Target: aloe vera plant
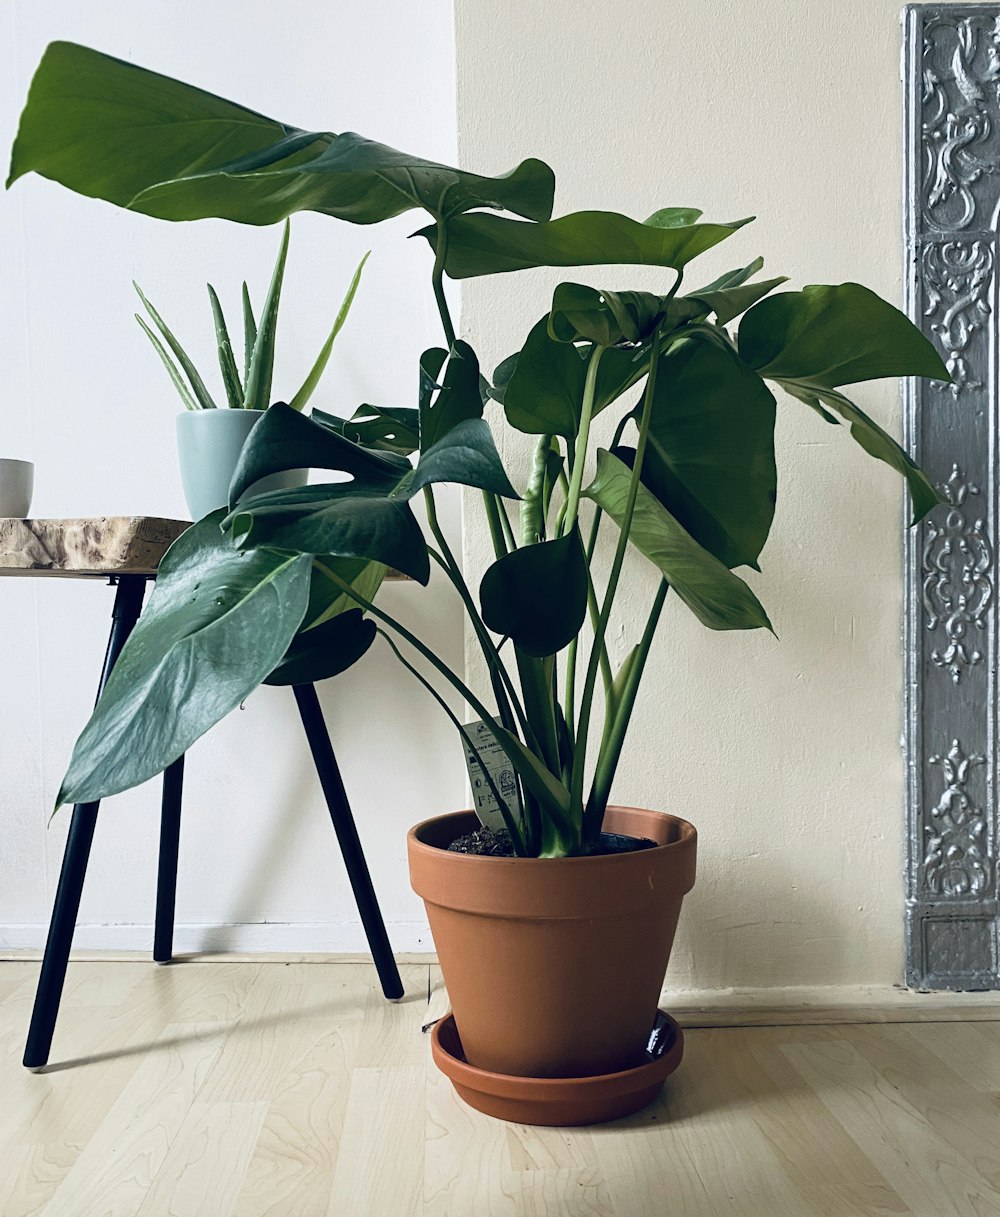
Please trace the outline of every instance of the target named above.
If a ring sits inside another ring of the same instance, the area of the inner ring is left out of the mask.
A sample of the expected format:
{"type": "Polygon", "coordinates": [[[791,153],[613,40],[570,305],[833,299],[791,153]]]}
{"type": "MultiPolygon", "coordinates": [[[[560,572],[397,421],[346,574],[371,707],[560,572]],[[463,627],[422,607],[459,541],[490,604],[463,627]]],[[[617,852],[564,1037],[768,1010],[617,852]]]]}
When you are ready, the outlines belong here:
{"type": "MultiPolygon", "coordinates": [[[[258,326],[246,281],[242,285],[244,362],[242,375],[235,357],[234,347],[220,300],[214,286],[207,284],[215,331],[219,366],[225,394],[225,404],[232,409],[266,410],[270,405],[279,306],[290,235],[290,225],[286,220],[276,262],[258,326]]],[[[187,352],[139,286],[133,283],[153,327],[138,312],[135,319],[149,339],[167,371],[186,410],[215,409],[218,405],[187,352]]],[[[327,338],[301,386],[287,401],[293,409],[302,410],[311,398],[328,364],[334,343],[349,315],[368,256],[367,252],[356,269],[327,338]]]]}
{"type": "Polygon", "coordinates": [[[339,480],[254,497],[198,526],[170,552],[150,603],[74,752],[59,798],[82,802],[132,786],[161,770],[261,679],[263,659],[240,650],[242,621],[262,622],[261,611],[235,612],[228,597],[217,613],[198,590],[213,569],[244,605],[268,607],[269,656],[283,654],[277,673],[331,674],[359,658],[379,632],[458,725],[454,709],[413,663],[419,655],[502,743],[518,779],[511,806],[494,790],[517,854],[547,858],[594,851],[649,652],[669,598],[711,630],[770,629],[768,614],[738,568],[757,570],[776,504],[775,390],[813,410],[823,426],[845,422],[859,447],[906,478],[916,523],[940,500],[929,478],[844,389],[879,377],[949,377],[934,347],[898,310],[856,282],[780,291],[785,277],[761,280],[759,258],[691,291],[690,264],[704,252],[741,233],[748,220],[708,224],[694,208],[664,208],[643,221],[603,210],[552,217],[554,178],[547,165],[529,158],[505,176],[489,178],[424,160],[357,136],[294,129],[203,91],[69,43],[48,48],[33,81],[13,152],[10,182],[31,171],[121,206],[172,221],[215,216],[249,224],[273,224],[302,209],[365,225],[417,208],[427,213],[430,278],[445,341],[420,358],[415,404],[387,408],[364,404],[347,420],[275,405],[253,430],[231,487],[232,501],[265,474],[306,466],[335,473],[339,480]],[[471,346],[455,334],[443,279],[609,263],[658,267],[664,282],[658,293],[563,282],[516,352],[486,377],[471,346]],[[490,695],[481,695],[408,628],[377,603],[369,570],[389,564],[426,584],[433,563],[455,588],[489,672],[490,695]],[[450,482],[480,490],[496,556],[477,590],[471,587],[436,518],[435,485],[450,482]],[[641,630],[616,672],[608,646],[630,544],[660,576],[641,630]],[[507,425],[534,438],[533,467],[519,494],[502,466],[484,411],[499,402],[507,425]],[[604,411],[617,420],[610,447],[594,450],[591,424],[604,411]],[[594,558],[603,533],[611,545],[610,574],[598,579],[594,558]],[[419,527],[410,503],[419,496],[425,505],[429,537],[419,527]],[[134,116],[153,111],[157,120],[154,136],[134,116]]]}

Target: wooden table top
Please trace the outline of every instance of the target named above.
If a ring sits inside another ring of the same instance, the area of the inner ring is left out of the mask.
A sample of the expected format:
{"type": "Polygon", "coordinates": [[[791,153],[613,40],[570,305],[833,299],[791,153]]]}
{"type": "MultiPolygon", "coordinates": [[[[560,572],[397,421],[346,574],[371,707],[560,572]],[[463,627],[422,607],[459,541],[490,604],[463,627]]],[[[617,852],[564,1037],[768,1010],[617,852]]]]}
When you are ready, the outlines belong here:
{"type": "Polygon", "coordinates": [[[0,576],[41,576],[71,578],[109,577],[118,574],[154,574],[169,545],[191,525],[189,521],[140,516],[109,516],[59,519],[32,519],[0,518],[0,576]]]}

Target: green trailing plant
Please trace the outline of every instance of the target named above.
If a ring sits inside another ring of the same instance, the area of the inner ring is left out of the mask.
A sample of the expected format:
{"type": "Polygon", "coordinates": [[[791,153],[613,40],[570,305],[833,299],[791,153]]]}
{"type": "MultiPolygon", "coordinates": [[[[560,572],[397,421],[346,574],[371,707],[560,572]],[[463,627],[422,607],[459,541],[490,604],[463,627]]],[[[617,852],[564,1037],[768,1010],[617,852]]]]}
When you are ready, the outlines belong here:
{"type": "MultiPolygon", "coordinates": [[[[286,219],[276,262],[258,326],[253,309],[247,283],[242,283],[243,337],[244,354],[242,374],[236,360],[234,346],[218,294],[211,284],[207,285],[216,336],[217,354],[227,407],[234,409],[266,410],[270,405],[279,306],[290,235],[290,225],[286,219]]],[[[134,287],[153,327],[137,312],[136,320],[149,339],[167,371],[186,410],[215,409],[217,404],[189,355],[138,285],[134,287]]],[[[349,315],[368,256],[367,252],[357,267],[329,334],[302,385],[286,404],[301,411],[309,401],[328,364],[334,343],[349,315]]]]}
{"type": "Polygon", "coordinates": [[[756,569],[775,514],[775,389],[815,411],[822,425],[845,423],[858,445],[905,477],[918,521],[940,498],[925,474],[844,389],[873,379],[913,375],[948,379],[938,353],[901,312],[855,282],[783,291],[784,277],[761,280],[761,258],[691,290],[690,263],[749,222],[706,223],[693,208],[664,208],[642,222],[608,211],[583,211],[552,219],[554,175],[540,160],[526,160],[505,176],[483,177],[403,153],[352,134],[304,131],[280,124],[213,95],[70,43],[48,48],[33,81],[13,152],[10,182],[31,170],[123,207],[173,221],[217,217],[250,224],[273,224],[302,209],[363,225],[421,209],[445,343],[420,357],[416,404],[386,408],[365,404],[348,420],[276,406],[259,422],[241,455],[230,501],[263,475],[307,465],[336,475],[336,481],[257,496],[197,525],[176,544],[165,562],[150,604],[77,745],[59,799],[86,801],[136,784],[162,769],[271,671],[309,680],[342,669],[363,653],[378,631],[458,725],[442,685],[492,728],[517,774],[517,799],[509,808],[496,793],[518,855],[557,857],[594,851],[652,642],[669,598],[712,630],[770,629],[766,611],[738,569],[756,569]],[[474,350],[454,332],[443,281],[542,266],[652,265],[664,274],[659,293],[562,283],[518,350],[485,377],[474,350]],[[390,564],[425,584],[435,564],[461,600],[490,676],[491,695],[480,697],[429,645],[389,613],[353,573],[390,564]],[[496,554],[478,589],[471,588],[437,518],[435,486],[453,482],[480,490],[496,554]],[[616,671],[607,644],[630,544],[660,576],[640,634],[616,671]],[[483,413],[498,402],[508,426],[535,439],[531,471],[520,494],[508,480],[483,413]],[[595,451],[592,422],[603,411],[615,416],[614,440],[595,451]],[[602,534],[613,552],[608,577],[597,579],[593,559],[602,534]],[[411,510],[416,497],[426,506],[427,536],[411,510]],[[267,648],[247,646],[247,630],[267,637],[267,648]],[[156,110],[155,134],[135,117],[156,110]],[[434,684],[415,666],[417,655],[437,676],[434,684]]]}

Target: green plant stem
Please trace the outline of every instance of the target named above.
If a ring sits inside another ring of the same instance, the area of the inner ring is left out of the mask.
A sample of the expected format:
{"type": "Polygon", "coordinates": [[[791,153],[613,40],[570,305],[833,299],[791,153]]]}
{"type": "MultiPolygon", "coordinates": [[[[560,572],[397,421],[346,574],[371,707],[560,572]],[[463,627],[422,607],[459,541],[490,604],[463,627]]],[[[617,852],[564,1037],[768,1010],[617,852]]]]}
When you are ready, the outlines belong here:
{"type": "Polygon", "coordinates": [[[606,724],[597,762],[591,791],[584,814],[584,840],[595,842],[600,833],[611,788],[633,711],[640,682],[669,588],[667,580],[661,580],[623,690],[606,724]]]}
{"type": "Polygon", "coordinates": [[[566,535],[571,532],[576,523],[592,417],[598,368],[604,348],[595,344],[589,358],[582,402],[580,427],[577,436],[565,511],[561,526],[561,535],[566,535]]]}
{"type": "Polygon", "coordinates": [[[505,501],[501,496],[493,496],[493,501],[498,507],[498,512],[502,529],[506,543],[510,552],[512,552],[518,548],[516,538],[509,517],[505,501]]]}
{"type": "MultiPolygon", "coordinates": [[[[596,591],[592,575],[592,561],[596,548],[603,511],[600,507],[596,506],[585,550],[588,579],[588,612],[592,627],[596,634],[599,618],[596,591]]],[[[606,642],[602,642],[599,651],[599,659],[603,685],[607,699],[613,684],[613,677],[606,642]]],[[[612,450],[619,445],[630,416],[626,414],[619,422],[611,442],[612,450]]],[[[574,668],[573,677],[575,683],[576,640],[572,643],[574,668]]]]}
{"type": "Polygon", "coordinates": [[[424,492],[428,524],[442,553],[431,552],[449,578],[459,595],[468,614],[490,672],[501,720],[508,730],[516,731],[511,708],[515,712],[525,740],[530,745],[530,729],[512,681],[483,621],[456,559],[449,545],[438,520],[432,487],[426,486],[424,492]]]}
{"type": "Polygon", "coordinates": [[[432,285],[439,314],[449,348],[455,343],[456,333],[451,317],[443,285],[443,277],[447,251],[447,224],[443,217],[439,217],[435,258],[432,274],[432,285]]]}
{"type": "MultiPolygon", "coordinates": [[[[503,526],[501,510],[498,504],[496,496],[484,490],[482,494],[495,555],[497,558],[504,557],[509,551],[505,531],[503,526]]],[[[510,528],[508,520],[508,532],[510,528]]]]}
{"type": "MultiPolygon", "coordinates": [[[[432,283],[435,300],[447,343],[450,351],[456,339],[456,331],[452,320],[443,285],[444,268],[447,254],[447,222],[443,214],[438,217],[438,230],[434,264],[432,272],[432,283]]],[[[515,548],[509,522],[503,518],[496,496],[484,490],[482,494],[496,558],[504,556],[510,549],[515,548]],[[506,538],[504,527],[506,521],[507,532],[511,532],[510,545],[506,538]]]]}
{"type": "MultiPolygon", "coordinates": [[[[582,800],[582,795],[590,719],[601,650],[605,645],[607,629],[629,540],[629,535],[640,483],[641,473],[646,446],[658,367],[661,335],[658,329],[652,339],[649,371],[643,401],[643,406],[635,457],[627,500],[611,570],[589,660],[581,701],[580,715],[575,738],[574,763],[570,789],[573,800],[582,800]]],[[[679,275],[673,290],[680,284],[679,275]]]]}
{"type": "MultiPolygon", "coordinates": [[[[585,550],[588,579],[588,613],[595,636],[599,619],[596,592],[591,571],[603,510],[596,506],[585,550]]],[[[567,728],[571,736],[575,734],[575,692],[579,637],[570,642],[567,654],[565,711],[567,728]]],[[[599,650],[600,668],[606,701],[613,684],[613,677],[606,642],[602,641],[599,650]]],[[[626,414],[619,422],[611,442],[611,448],[618,447],[630,416],[626,414]]],[[[556,522],[556,532],[560,533],[566,505],[565,501],[556,522]]],[[[565,474],[560,474],[560,483],[568,497],[568,485],[565,474]]]]}
{"type": "Polygon", "coordinates": [[[384,638],[399,661],[424,687],[432,696],[464,739],[476,758],[485,779],[490,789],[509,835],[516,855],[527,856],[525,835],[515,822],[482,757],[471,737],[463,729],[462,724],[443,698],[428,680],[404,656],[390,635],[384,630],[378,629],[377,633],[384,638]]]}

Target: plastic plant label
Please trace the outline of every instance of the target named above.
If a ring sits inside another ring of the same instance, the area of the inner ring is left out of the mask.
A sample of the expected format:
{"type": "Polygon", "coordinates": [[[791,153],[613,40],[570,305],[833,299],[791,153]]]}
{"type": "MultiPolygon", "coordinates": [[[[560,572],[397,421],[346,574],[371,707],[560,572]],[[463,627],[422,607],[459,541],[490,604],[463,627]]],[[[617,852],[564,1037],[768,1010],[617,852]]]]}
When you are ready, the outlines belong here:
{"type": "Polygon", "coordinates": [[[483,826],[493,831],[502,831],[505,826],[497,801],[483,771],[483,764],[512,815],[517,816],[517,799],[514,769],[509,759],[490,729],[483,721],[465,724],[463,731],[467,766],[472,790],[474,810],[483,826]],[[482,758],[482,766],[476,754],[482,758]]]}

